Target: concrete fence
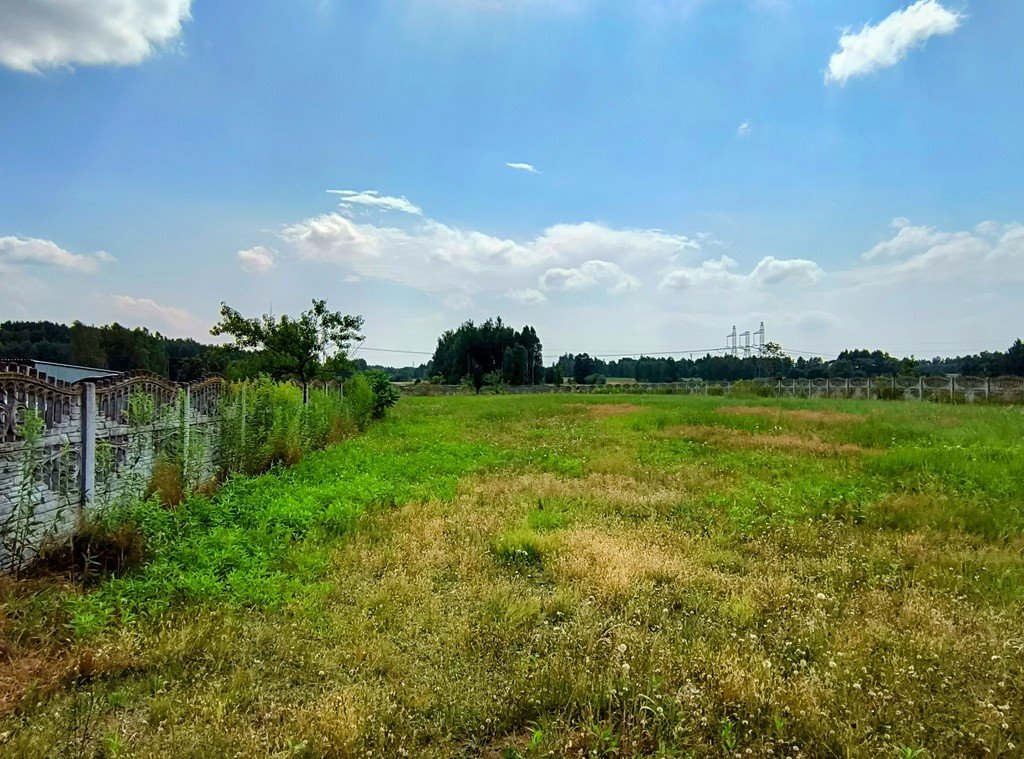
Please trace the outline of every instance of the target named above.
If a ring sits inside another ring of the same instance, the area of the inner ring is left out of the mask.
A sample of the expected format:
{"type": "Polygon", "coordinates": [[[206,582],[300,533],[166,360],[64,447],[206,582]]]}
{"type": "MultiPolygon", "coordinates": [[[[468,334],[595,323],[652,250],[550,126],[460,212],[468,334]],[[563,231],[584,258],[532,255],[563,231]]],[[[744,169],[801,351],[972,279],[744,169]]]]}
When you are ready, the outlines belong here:
{"type": "MultiPolygon", "coordinates": [[[[778,397],[887,399],[900,400],[951,400],[961,402],[991,401],[1024,403],[1024,377],[1007,376],[992,378],[962,376],[902,377],[795,379],[757,379],[741,381],[740,386],[761,388],[778,397]]],[[[722,395],[729,394],[737,383],[691,379],[670,383],[623,383],[603,385],[546,385],[502,387],[500,392],[511,394],[540,394],[557,393],[580,394],[661,394],[722,395]]],[[[434,385],[422,383],[401,385],[403,394],[414,396],[471,394],[472,390],[460,385],[434,385]]]]}
{"type": "Polygon", "coordinates": [[[141,495],[150,481],[156,462],[173,455],[185,470],[183,476],[195,482],[213,475],[217,458],[219,405],[226,385],[221,378],[211,378],[192,385],[179,385],[148,373],[128,374],[71,384],[55,380],[26,366],[0,364],[0,571],[9,571],[30,559],[47,538],[59,538],[72,532],[88,512],[122,496],[141,495]]]}

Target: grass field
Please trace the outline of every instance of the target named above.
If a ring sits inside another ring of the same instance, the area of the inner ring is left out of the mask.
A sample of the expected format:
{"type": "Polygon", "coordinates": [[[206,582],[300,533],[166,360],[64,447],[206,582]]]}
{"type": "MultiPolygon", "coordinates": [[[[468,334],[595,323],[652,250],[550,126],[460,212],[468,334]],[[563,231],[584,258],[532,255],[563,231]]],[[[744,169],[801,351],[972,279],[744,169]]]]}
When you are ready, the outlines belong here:
{"type": "Polygon", "coordinates": [[[776,401],[668,396],[403,398],[390,419],[355,439],[253,480],[231,480],[215,498],[194,498],[174,511],[139,508],[134,518],[147,538],[149,561],[135,572],[81,588],[49,579],[4,586],[0,624],[0,754],[7,756],[485,756],[642,756],[937,757],[1022,755],[1024,732],[1024,408],[851,401],[776,401]]]}

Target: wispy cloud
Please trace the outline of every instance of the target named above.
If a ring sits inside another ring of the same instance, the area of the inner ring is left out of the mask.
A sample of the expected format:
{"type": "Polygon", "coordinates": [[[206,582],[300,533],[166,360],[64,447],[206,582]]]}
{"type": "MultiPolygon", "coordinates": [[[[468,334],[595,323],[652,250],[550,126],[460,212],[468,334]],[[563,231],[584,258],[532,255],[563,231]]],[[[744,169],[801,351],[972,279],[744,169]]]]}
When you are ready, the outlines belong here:
{"type": "Polygon", "coordinates": [[[411,202],[406,198],[383,195],[375,190],[356,191],[350,190],[327,190],[328,193],[341,196],[340,207],[351,210],[353,206],[360,206],[389,211],[397,211],[413,215],[422,215],[422,209],[411,202]]]}
{"type": "Polygon", "coordinates": [[[937,35],[949,35],[961,26],[965,18],[962,14],[945,8],[938,0],[918,0],[905,9],[894,12],[876,25],[867,24],[858,32],[845,31],[839,39],[839,50],[831,56],[825,76],[825,82],[843,85],[852,78],[869,74],[877,70],[893,66],[902,60],[913,49],[922,45],[931,37],[937,35]]]}
{"type": "Polygon", "coordinates": [[[130,65],[140,63],[152,55],[155,50],[177,38],[182,30],[182,25],[190,16],[191,0],[93,0],[77,2],[69,0],[32,0],[28,2],[5,0],[0,5],[0,65],[22,72],[36,73],[44,69],[74,65],[130,65]]]}
{"type": "Polygon", "coordinates": [[[537,174],[542,173],[532,165],[527,163],[509,162],[504,165],[512,169],[522,171],[529,173],[537,174]]]}
{"type": "Polygon", "coordinates": [[[752,128],[751,122],[749,119],[740,124],[737,130],[738,137],[744,138],[749,136],[752,128]]]}
{"type": "Polygon", "coordinates": [[[56,267],[84,272],[95,272],[100,264],[115,261],[114,257],[103,251],[88,255],[78,254],[67,251],[52,241],[43,239],[9,236],[0,238],[0,261],[17,264],[30,264],[56,267]]]}

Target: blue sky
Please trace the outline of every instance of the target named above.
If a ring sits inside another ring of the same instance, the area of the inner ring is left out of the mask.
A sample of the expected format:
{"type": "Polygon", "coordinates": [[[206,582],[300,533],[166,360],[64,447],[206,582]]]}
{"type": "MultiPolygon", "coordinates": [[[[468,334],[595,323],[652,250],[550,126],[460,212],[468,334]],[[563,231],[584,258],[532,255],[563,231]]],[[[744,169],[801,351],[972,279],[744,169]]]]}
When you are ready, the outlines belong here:
{"type": "Polygon", "coordinates": [[[550,360],[559,352],[687,351],[722,345],[732,324],[755,330],[761,319],[784,348],[829,354],[858,344],[927,356],[1005,347],[1024,330],[1019,302],[1024,278],[1024,5],[1014,0],[618,0],[280,0],[276,2],[180,0],[33,0],[0,7],[0,317],[135,323],[175,335],[204,336],[222,300],[249,313],[296,311],[316,297],[366,317],[366,358],[401,363],[423,360],[419,354],[374,354],[369,348],[430,351],[440,330],[489,315],[536,325],[550,360]]]}

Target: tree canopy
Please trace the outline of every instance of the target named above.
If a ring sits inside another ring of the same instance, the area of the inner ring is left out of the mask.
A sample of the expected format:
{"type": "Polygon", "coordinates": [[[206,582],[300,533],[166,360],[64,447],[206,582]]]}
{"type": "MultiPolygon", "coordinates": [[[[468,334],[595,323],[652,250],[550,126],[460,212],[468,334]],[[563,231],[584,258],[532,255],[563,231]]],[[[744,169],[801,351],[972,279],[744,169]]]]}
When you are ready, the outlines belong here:
{"type": "Polygon", "coordinates": [[[464,323],[454,330],[448,330],[439,337],[431,364],[431,370],[450,384],[458,384],[468,379],[478,391],[489,380],[499,379],[507,384],[522,385],[542,383],[544,379],[542,346],[535,329],[528,325],[518,332],[506,325],[499,316],[477,325],[471,320],[464,323]]]}
{"type": "Polygon", "coordinates": [[[221,320],[210,330],[213,335],[231,335],[237,348],[253,349],[260,369],[278,379],[291,378],[299,382],[303,389],[304,400],[308,400],[308,385],[313,379],[342,376],[350,370],[347,353],[351,343],[362,338],[358,333],[364,323],[362,317],[333,312],[328,309],[326,301],[314,299],[311,308],[294,318],[287,315],[276,317],[270,314],[248,318],[226,304],[221,306],[221,320]]]}

